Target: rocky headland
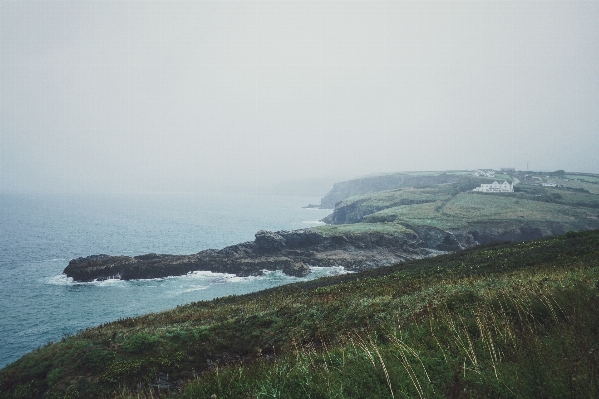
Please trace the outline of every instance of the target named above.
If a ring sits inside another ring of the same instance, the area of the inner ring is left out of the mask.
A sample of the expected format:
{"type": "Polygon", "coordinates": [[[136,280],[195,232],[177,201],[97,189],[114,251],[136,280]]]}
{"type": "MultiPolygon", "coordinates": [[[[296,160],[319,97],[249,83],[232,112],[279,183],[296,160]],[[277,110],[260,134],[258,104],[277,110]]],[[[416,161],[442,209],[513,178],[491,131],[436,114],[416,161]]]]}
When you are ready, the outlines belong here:
{"type": "Polygon", "coordinates": [[[71,260],[64,270],[65,274],[77,281],[89,281],[116,278],[127,280],[132,279],[143,279],[182,275],[195,271],[206,271],[235,274],[239,276],[260,275],[263,270],[281,270],[288,275],[297,276],[304,276],[310,273],[310,266],[341,266],[354,271],[396,263],[400,261],[425,257],[439,253],[438,249],[429,248],[416,236],[404,236],[389,234],[350,234],[342,236],[328,236],[311,229],[273,232],[265,231],[256,232],[254,241],[226,247],[220,250],[210,249],[189,255],[148,254],[132,257],[124,256],[95,255],[71,260]]]}
{"type": "Polygon", "coordinates": [[[182,275],[195,271],[206,271],[235,274],[239,276],[261,275],[263,270],[280,270],[289,275],[301,277],[310,273],[310,266],[330,267],[341,266],[350,271],[359,271],[459,250],[487,242],[500,241],[528,240],[555,233],[552,229],[545,230],[503,226],[496,226],[496,228],[477,231],[465,231],[457,229],[447,231],[432,227],[414,227],[412,231],[399,233],[369,232],[328,235],[313,229],[274,232],[262,231],[257,232],[254,241],[226,247],[220,250],[210,249],[189,255],[148,254],[132,257],[124,256],[95,255],[71,260],[64,271],[67,276],[83,282],[116,278],[125,280],[159,278],[182,275]]]}

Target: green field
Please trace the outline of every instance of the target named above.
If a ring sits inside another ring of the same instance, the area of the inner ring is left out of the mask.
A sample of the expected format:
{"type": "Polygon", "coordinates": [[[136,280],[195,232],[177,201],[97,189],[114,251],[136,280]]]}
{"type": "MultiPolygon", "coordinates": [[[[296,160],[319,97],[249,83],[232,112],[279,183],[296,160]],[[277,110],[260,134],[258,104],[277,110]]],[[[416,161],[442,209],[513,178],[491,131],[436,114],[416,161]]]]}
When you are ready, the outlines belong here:
{"type": "Polygon", "coordinates": [[[498,180],[499,181],[504,181],[512,182],[513,178],[509,175],[501,173],[496,173],[494,177],[494,179],[498,180]]]}
{"type": "Polygon", "coordinates": [[[40,348],[0,371],[0,399],[30,398],[284,398],[435,398],[458,397],[481,398],[598,398],[599,392],[599,232],[580,232],[533,242],[495,245],[358,273],[294,284],[252,294],[189,304],[169,311],[107,323],[40,348]],[[161,379],[164,390],[154,386],[161,379]]]}
{"type": "Polygon", "coordinates": [[[567,174],[563,176],[567,179],[576,179],[588,182],[595,183],[599,183],[599,176],[580,175],[578,174],[567,174]]]}
{"type": "Polygon", "coordinates": [[[581,229],[599,227],[599,195],[588,193],[555,188],[548,188],[536,186],[517,186],[519,191],[514,193],[481,193],[469,191],[459,191],[455,185],[441,185],[433,188],[392,190],[347,199],[340,204],[338,212],[347,209],[357,214],[364,214],[362,221],[369,224],[386,223],[404,224],[408,228],[412,226],[431,226],[443,229],[462,228],[472,224],[512,221],[516,222],[537,223],[550,221],[564,224],[569,229],[581,229]]]}
{"type": "Polygon", "coordinates": [[[328,225],[313,227],[312,229],[328,236],[336,236],[345,235],[349,233],[355,234],[370,233],[375,232],[387,234],[394,234],[401,235],[414,232],[400,224],[392,223],[358,223],[356,224],[328,225]]]}
{"type": "Polygon", "coordinates": [[[417,189],[413,188],[408,188],[384,191],[374,193],[351,197],[341,202],[340,206],[342,206],[354,203],[358,203],[363,207],[369,207],[375,209],[383,209],[398,205],[404,202],[432,202],[442,200],[449,200],[452,196],[456,194],[456,190],[453,185],[440,185],[432,188],[417,189]]]}

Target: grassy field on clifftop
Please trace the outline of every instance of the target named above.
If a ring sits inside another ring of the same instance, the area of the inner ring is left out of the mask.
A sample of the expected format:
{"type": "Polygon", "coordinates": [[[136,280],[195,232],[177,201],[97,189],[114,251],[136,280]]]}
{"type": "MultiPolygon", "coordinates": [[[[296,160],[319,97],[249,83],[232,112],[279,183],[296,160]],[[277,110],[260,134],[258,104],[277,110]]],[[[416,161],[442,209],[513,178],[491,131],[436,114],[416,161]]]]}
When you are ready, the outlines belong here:
{"type": "Polygon", "coordinates": [[[0,371],[0,398],[151,398],[162,397],[185,398],[445,398],[552,398],[599,397],[599,231],[588,231],[523,243],[498,244],[364,272],[294,284],[252,294],[190,304],[165,312],[117,321],[87,330],[36,350],[0,371]]]}
{"type": "Polygon", "coordinates": [[[529,185],[518,185],[513,193],[491,193],[473,192],[472,188],[479,183],[475,181],[443,184],[422,188],[403,188],[372,193],[347,198],[339,203],[332,214],[323,220],[334,225],[318,226],[313,229],[327,233],[335,232],[334,226],[345,226],[336,230],[344,232],[358,232],[365,229],[399,233],[409,232],[414,228],[428,226],[444,230],[457,229],[472,230],[483,229],[493,229],[499,222],[506,230],[510,226],[558,232],[574,231],[599,228],[599,195],[586,190],[566,187],[555,188],[529,185]]]}

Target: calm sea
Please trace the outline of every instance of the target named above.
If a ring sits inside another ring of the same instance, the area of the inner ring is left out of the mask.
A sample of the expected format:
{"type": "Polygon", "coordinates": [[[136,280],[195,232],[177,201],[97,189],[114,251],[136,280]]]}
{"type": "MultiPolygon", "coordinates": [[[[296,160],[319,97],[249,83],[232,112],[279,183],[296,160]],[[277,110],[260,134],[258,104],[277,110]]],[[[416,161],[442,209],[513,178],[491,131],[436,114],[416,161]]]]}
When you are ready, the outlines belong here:
{"type": "Polygon", "coordinates": [[[272,272],[259,277],[239,278],[231,275],[202,272],[185,276],[148,280],[122,281],[116,280],[88,283],[74,283],[61,274],[70,259],[93,254],[134,255],[148,253],[191,254],[209,248],[217,248],[252,240],[257,230],[292,230],[316,225],[330,211],[301,208],[310,203],[317,203],[320,198],[214,193],[176,193],[172,194],[72,195],[0,195],[0,368],[16,360],[26,353],[46,343],[88,327],[120,318],[164,310],[189,302],[236,294],[242,294],[293,282],[343,272],[339,269],[315,268],[308,278],[287,277],[280,272],[272,272]]]}

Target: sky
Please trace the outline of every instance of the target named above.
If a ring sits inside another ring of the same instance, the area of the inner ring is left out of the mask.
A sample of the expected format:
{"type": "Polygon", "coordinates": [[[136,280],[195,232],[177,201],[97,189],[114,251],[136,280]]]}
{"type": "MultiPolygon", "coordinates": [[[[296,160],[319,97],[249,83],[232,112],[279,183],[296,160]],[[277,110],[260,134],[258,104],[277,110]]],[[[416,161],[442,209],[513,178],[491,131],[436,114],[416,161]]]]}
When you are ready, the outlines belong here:
{"type": "Polygon", "coordinates": [[[336,181],[372,174],[405,171],[515,167],[521,170],[599,172],[599,1],[217,1],[90,1],[0,1],[0,192],[123,192],[251,190],[292,181],[336,181]]]}

